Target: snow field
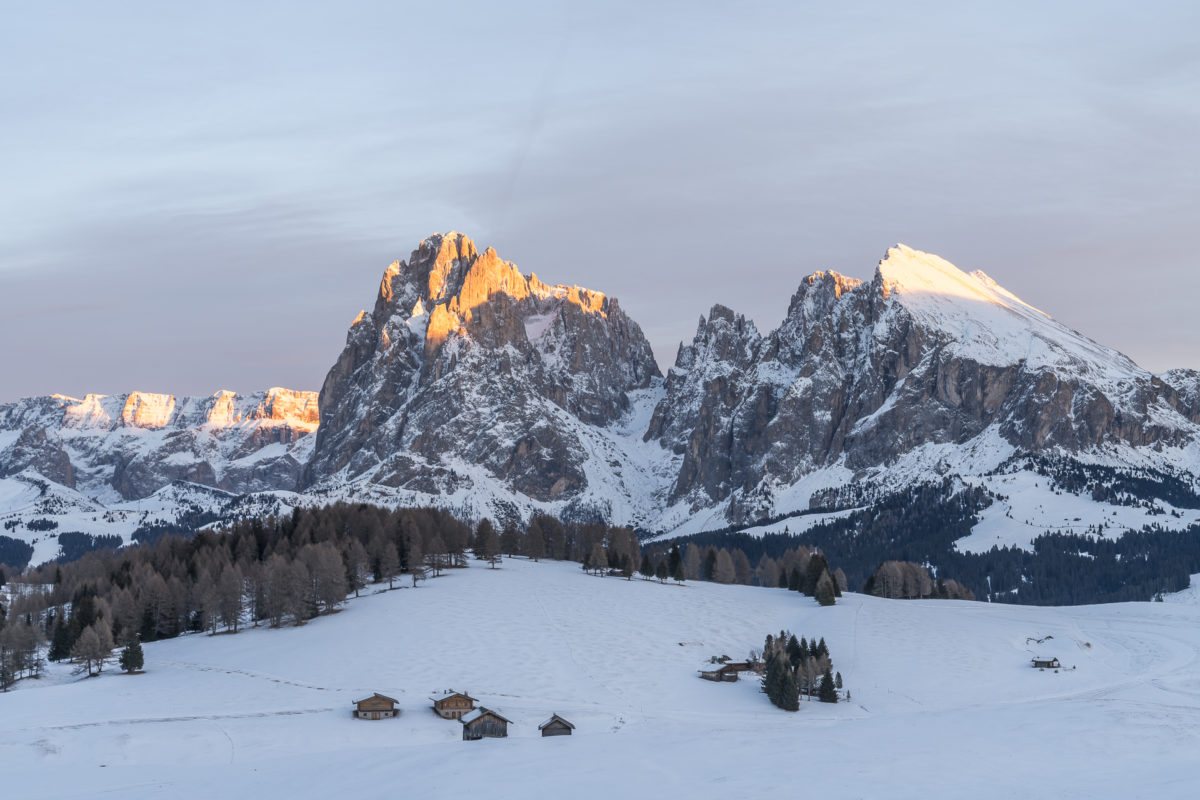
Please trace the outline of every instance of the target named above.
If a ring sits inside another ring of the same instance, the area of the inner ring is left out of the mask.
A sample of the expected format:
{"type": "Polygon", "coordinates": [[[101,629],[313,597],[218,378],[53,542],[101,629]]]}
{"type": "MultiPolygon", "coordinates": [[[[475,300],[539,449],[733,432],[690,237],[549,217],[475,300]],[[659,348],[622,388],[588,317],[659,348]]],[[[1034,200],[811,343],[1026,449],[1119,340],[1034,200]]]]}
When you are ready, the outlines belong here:
{"type": "Polygon", "coordinates": [[[1017,607],[946,601],[890,601],[850,594],[829,610],[787,591],[707,584],[672,585],[585,576],[574,564],[509,560],[498,571],[476,566],[409,588],[351,599],[342,611],[295,629],[248,629],[236,635],[192,636],[146,645],[146,674],[79,680],[56,664],[46,678],[0,696],[0,770],[13,797],[94,797],[110,791],[127,797],[302,796],[324,795],[457,797],[481,791],[497,797],[528,797],[559,792],[575,797],[763,797],[802,780],[806,790],[852,797],[927,797],[931,791],[969,791],[974,798],[1045,793],[1061,797],[1191,797],[1200,775],[1200,605],[1163,603],[1060,608],[1017,607]],[[833,706],[806,702],[794,715],[772,708],[753,680],[717,685],[695,677],[708,655],[742,656],[779,628],[825,638],[853,700],[833,706]],[[462,743],[460,724],[433,716],[427,698],[444,688],[463,689],[514,721],[509,739],[462,743]],[[351,702],[376,690],[396,698],[403,713],[398,720],[371,722],[351,719],[351,702]],[[535,727],[555,711],[578,725],[573,737],[541,740],[535,727]],[[1038,672],[1028,665],[1032,654],[1056,656],[1076,670],[1038,672]]]}

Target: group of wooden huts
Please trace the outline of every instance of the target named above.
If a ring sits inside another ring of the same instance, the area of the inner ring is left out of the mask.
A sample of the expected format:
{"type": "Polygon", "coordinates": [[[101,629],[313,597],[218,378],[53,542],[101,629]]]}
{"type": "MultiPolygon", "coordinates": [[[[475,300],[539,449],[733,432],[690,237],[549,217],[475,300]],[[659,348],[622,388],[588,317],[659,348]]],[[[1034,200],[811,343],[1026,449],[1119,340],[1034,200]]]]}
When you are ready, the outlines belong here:
{"type": "MultiPolygon", "coordinates": [[[[457,720],[463,725],[463,741],[507,737],[508,725],[514,723],[497,712],[482,706],[477,706],[478,700],[463,692],[449,690],[436,697],[431,698],[433,712],[442,718],[457,720]]],[[[377,693],[355,702],[353,716],[358,719],[376,720],[397,717],[396,700],[381,694],[377,693]]],[[[556,713],[538,727],[543,737],[552,736],[571,735],[575,726],[556,713]]]]}

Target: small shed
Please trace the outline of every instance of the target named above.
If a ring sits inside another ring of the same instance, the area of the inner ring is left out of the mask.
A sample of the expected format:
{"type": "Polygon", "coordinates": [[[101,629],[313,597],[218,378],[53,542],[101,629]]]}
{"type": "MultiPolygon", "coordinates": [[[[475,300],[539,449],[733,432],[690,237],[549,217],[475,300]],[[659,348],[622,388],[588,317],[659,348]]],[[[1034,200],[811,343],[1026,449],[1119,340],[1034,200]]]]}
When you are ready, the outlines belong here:
{"type": "Polygon", "coordinates": [[[434,712],[439,716],[445,719],[454,719],[461,720],[464,715],[474,710],[477,700],[464,693],[452,690],[432,699],[434,712]]]}
{"type": "Polygon", "coordinates": [[[355,708],[353,714],[354,718],[375,720],[396,717],[400,713],[395,709],[397,700],[377,693],[368,697],[354,702],[355,708]]]}
{"type": "Polygon", "coordinates": [[[722,664],[711,668],[703,669],[698,671],[701,678],[716,682],[737,682],[739,675],[739,670],[734,664],[722,664]]]}
{"type": "Polygon", "coordinates": [[[568,735],[572,735],[575,726],[567,720],[556,714],[552,714],[550,718],[539,726],[542,737],[568,735]]]}
{"type": "Polygon", "coordinates": [[[511,721],[505,718],[496,712],[482,706],[460,719],[463,726],[463,741],[478,740],[484,738],[507,738],[507,726],[511,721]]]}
{"type": "Polygon", "coordinates": [[[1058,659],[1053,657],[1049,658],[1037,657],[1032,658],[1032,667],[1039,669],[1058,669],[1062,667],[1058,659]]]}

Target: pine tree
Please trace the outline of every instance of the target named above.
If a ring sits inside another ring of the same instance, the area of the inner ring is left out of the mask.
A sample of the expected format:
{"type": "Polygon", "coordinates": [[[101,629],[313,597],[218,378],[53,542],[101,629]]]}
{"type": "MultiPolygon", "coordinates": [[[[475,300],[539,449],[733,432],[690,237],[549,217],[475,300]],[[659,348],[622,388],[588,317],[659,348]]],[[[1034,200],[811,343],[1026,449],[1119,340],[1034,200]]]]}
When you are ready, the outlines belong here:
{"type": "Polygon", "coordinates": [[[710,547],[704,560],[702,570],[702,579],[708,581],[713,581],[717,560],[717,551],[710,547]]]}
{"type": "Polygon", "coordinates": [[[788,576],[787,589],[790,591],[800,591],[802,587],[802,578],[797,568],[793,567],[788,576]]]}
{"type": "Polygon", "coordinates": [[[668,573],[667,561],[664,559],[659,561],[655,569],[655,577],[663,584],[670,577],[668,573]]]}
{"type": "Polygon", "coordinates": [[[821,684],[818,691],[818,701],[826,703],[834,703],[838,702],[834,679],[828,667],[827,667],[821,677],[821,684]]]}
{"type": "Polygon", "coordinates": [[[786,651],[793,668],[797,667],[803,657],[804,653],[794,634],[788,640],[786,646],[786,651]]]}
{"type": "Polygon", "coordinates": [[[840,671],[835,674],[835,686],[838,690],[843,688],[843,682],[842,677],[840,671]]]}
{"type": "Polygon", "coordinates": [[[682,583],[685,579],[685,572],[682,555],[679,551],[677,544],[673,544],[669,557],[670,577],[678,583],[682,583]]]}
{"type": "Polygon", "coordinates": [[[69,657],[74,641],[71,636],[70,628],[63,620],[60,614],[55,624],[49,651],[47,655],[49,660],[58,662],[69,657]]]}
{"type": "Polygon", "coordinates": [[[144,662],[144,655],[140,642],[135,636],[122,651],[119,662],[121,669],[127,673],[143,670],[144,662]]]}
{"type": "Polygon", "coordinates": [[[827,570],[820,575],[815,591],[815,598],[821,606],[831,606],[836,603],[834,583],[827,570]]]}
{"type": "Polygon", "coordinates": [[[774,705],[784,710],[795,711],[799,710],[799,696],[794,673],[791,668],[789,660],[778,654],[768,662],[764,684],[768,697],[774,705]]]}

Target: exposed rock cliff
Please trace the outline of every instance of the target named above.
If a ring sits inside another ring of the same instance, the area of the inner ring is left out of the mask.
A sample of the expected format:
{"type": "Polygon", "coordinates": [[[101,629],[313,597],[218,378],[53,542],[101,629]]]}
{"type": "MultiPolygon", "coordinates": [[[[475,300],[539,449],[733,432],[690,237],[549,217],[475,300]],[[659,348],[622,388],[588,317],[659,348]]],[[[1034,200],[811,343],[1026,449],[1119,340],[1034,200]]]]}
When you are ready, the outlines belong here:
{"type": "Polygon", "coordinates": [[[525,276],[489,248],[480,254],[469,238],[452,232],[427,238],[406,262],[396,262],[386,269],[373,311],[360,314],[348,332],[346,348],[327,376],[320,397],[322,423],[304,482],[310,486],[363,481],[420,492],[450,495],[475,485],[478,470],[513,493],[540,501],[568,501],[581,496],[589,483],[587,463],[594,453],[583,430],[611,425],[630,409],[630,392],[648,387],[660,375],[642,331],[620,308],[616,300],[584,288],[546,285],[534,275],[525,276]]]}

